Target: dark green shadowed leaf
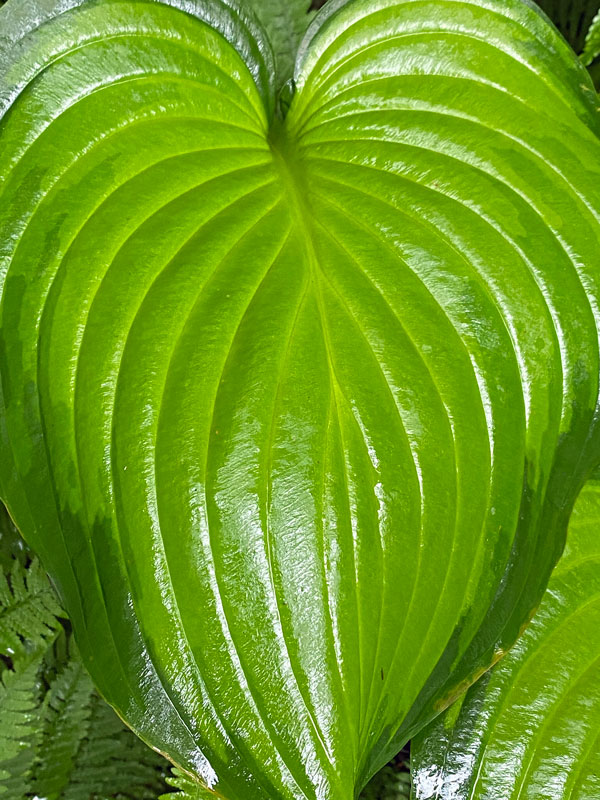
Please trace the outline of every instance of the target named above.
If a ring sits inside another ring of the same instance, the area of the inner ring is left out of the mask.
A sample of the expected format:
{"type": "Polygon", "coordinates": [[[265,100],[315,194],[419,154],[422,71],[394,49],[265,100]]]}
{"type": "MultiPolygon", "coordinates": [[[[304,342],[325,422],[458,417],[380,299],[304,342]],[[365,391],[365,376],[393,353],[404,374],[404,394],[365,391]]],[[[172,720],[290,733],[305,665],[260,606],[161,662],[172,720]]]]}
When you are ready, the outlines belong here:
{"type": "Polygon", "coordinates": [[[264,26],[272,45],[276,57],[277,75],[277,86],[280,87],[292,77],[297,50],[301,40],[314,14],[311,10],[311,0],[247,0],[264,26]]]}
{"type": "Polygon", "coordinates": [[[600,86],[600,0],[537,0],[539,4],[580,56],[582,61],[587,67],[597,88],[600,86]]]}
{"type": "Polygon", "coordinates": [[[27,548],[23,540],[20,536],[5,507],[0,503],[0,569],[6,573],[11,569],[15,558],[23,562],[28,561],[27,552],[27,548]]]}
{"type": "Polygon", "coordinates": [[[600,269],[600,155],[598,99],[583,65],[538,10],[520,0],[329,1],[308,28],[294,71],[296,90],[285,123],[276,118],[273,52],[261,27],[234,0],[10,0],[0,14],[0,335],[0,489],[14,519],[50,571],[74,626],[82,658],[104,696],[139,735],[226,800],[349,800],[402,745],[510,647],[537,605],[559,554],[574,498],[599,454],[598,408],[600,269]]]}
{"type": "Polygon", "coordinates": [[[411,779],[406,755],[402,752],[371,779],[360,795],[359,800],[409,800],[411,789],[411,779]]]}
{"type": "Polygon", "coordinates": [[[412,765],[415,800],[517,800],[593,800],[600,796],[600,544],[600,483],[596,481],[585,486],[574,510],[565,553],[554,572],[541,605],[528,629],[510,653],[468,692],[462,701],[448,710],[412,742],[412,765]]]}
{"type": "Polygon", "coordinates": [[[597,89],[600,91],[600,58],[595,60],[591,66],[590,64],[589,71],[591,76],[597,89]]]}
{"type": "Polygon", "coordinates": [[[546,13],[578,54],[583,52],[587,34],[594,18],[600,8],[600,0],[536,0],[538,4],[546,13]]]}

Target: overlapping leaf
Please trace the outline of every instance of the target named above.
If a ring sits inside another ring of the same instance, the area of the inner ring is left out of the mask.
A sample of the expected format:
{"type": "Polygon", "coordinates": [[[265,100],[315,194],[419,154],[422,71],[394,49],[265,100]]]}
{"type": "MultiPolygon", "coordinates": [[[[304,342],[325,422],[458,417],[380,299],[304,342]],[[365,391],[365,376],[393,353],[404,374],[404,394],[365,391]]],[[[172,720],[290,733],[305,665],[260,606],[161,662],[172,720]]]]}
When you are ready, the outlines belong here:
{"type": "Polygon", "coordinates": [[[600,482],[594,482],[585,487],[573,513],[566,552],[554,573],[541,606],[532,623],[510,654],[468,692],[465,698],[440,718],[412,743],[415,800],[481,800],[491,798],[523,798],[561,800],[591,800],[600,794],[600,603],[600,482]]]}
{"type": "Polygon", "coordinates": [[[292,77],[297,50],[301,40],[314,14],[311,10],[311,0],[247,0],[264,26],[266,32],[271,43],[276,57],[277,85],[282,86],[292,77]]]}
{"type": "Polygon", "coordinates": [[[600,151],[597,97],[582,64],[536,9],[517,0],[329,1],[308,30],[294,71],[297,91],[285,123],[274,120],[273,59],[267,38],[242,4],[226,0],[11,0],[1,13],[0,231],[2,497],[56,581],[75,628],[83,658],[104,695],[144,738],[229,800],[346,800],[415,732],[512,644],[536,606],[559,552],[574,496],[598,456],[598,304],[600,276],[600,151]]]}

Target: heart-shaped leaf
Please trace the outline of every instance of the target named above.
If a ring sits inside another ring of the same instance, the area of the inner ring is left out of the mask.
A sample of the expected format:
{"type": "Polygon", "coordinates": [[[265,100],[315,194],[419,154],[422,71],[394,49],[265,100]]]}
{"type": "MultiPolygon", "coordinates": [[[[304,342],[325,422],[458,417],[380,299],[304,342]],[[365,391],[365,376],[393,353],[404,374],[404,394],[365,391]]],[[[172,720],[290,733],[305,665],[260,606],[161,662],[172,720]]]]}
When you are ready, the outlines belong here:
{"type": "Polygon", "coordinates": [[[573,499],[599,453],[597,416],[600,255],[600,149],[597,98],[583,65],[538,11],[518,0],[330,1],[308,30],[295,67],[296,95],[284,124],[275,115],[273,59],[267,37],[243,4],[226,0],[10,0],[1,12],[0,62],[1,490],[13,517],[52,574],[75,628],[83,658],[103,694],[142,737],[229,800],[346,800],[415,732],[511,645],[536,606],[560,551],[573,499]]]}
{"type": "Polygon", "coordinates": [[[585,486],[574,510],[565,553],[554,572],[540,608],[526,632],[506,658],[470,689],[467,695],[412,742],[411,757],[415,800],[481,800],[489,798],[549,798],[553,800],[592,800],[600,795],[600,670],[600,482],[594,481],[585,486]]]}

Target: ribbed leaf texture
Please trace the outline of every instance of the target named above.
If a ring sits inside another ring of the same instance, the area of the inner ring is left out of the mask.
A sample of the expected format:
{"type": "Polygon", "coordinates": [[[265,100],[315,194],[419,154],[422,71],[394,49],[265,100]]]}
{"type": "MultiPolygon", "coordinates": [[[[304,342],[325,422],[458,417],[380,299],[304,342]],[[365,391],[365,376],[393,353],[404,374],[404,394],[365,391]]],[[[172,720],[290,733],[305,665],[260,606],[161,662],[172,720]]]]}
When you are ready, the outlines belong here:
{"type": "Polygon", "coordinates": [[[600,652],[600,481],[586,485],[575,509],[569,532],[567,549],[553,575],[540,608],[526,632],[506,658],[470,690],[465,697],[412,742],[412,762],[415,800],[478,800],[530,798],[551,798],[555,800],[593,800],[600,796],[600,675],[598,669],[600,652]]]}
{"type": "Polygon", "coordinates": [[[275,118],[274,57],[266,35],[246,5],[220,0],[10,0],[1,13],[0,69],[1,491],[11,514],[52,575],[73,624],[83,659],[103,694],[142,737],[227,800],[348,800],[402,745],[510,647],[535,609],[564,542],[566,523],[579,488],[598,459],[598,304],[600,288],[600,155],[598,99],[583,65],[538,10],[520,0],[329,0],[307,32],[294,69],[296,93],[285,121],[275,118]]]}
{"type": "MultiPolygon", "coordinates": [[[[381,770],[370,782],[360,795],[360,800],[410,800],[411,782],[410,775],[404,764],[400,770],[393,765],[388,765],[381,770]]],[[[175,794],[167,793],[161,796],[160,800],[214,800],[215,794],[194,781],[188,776],[174,768],[172,777],[166,779],[168,784],[178,790],[175,794]]]]}
{"type": "MultiPolygon", "coordinates": [[[[0,705],[0,792],[8,800],[30,800],[35,797],[69,800],[155,800],[167,782],[178,789],[177,798],[209,798],[215,795],[176,769],[172,779],[167,779],[169,763],[141,743],[96,693],[79,660],[71,654],[72,643],[54,612],[62,614],[47,578],[29,552],[0,506],[0,561],[6,573],[0,575],[7,583],[17,574],[24,591],[21,602],[24,607],[44,610],[41,618],[38,614],[14,614],[15,625],[11,629],[13,647],[0,648],[0,658],[13,665],[4,676],[5,690],[0,705]],[[35,570],[35,581],[27,572],[35,570]]],[[[396,758],[394,765],[381,770],[361,795],[361,800],[402,800],[407,797],[410,780],[406,763],[396,758]]],[[[5,607],[0,600],[0,614],[13,611],[10,600],[5,607]]]]}

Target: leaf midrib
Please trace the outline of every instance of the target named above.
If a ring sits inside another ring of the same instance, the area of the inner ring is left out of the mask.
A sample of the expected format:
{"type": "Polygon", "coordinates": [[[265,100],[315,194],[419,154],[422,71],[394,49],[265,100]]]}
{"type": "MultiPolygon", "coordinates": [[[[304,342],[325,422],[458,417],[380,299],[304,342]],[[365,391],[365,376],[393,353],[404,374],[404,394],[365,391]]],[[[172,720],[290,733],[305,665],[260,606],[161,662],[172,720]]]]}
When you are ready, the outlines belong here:
{"type": "MultiPolygon", "coordinates": [[[[337,377],[331,352],[332,348],[327,323],[321,280],[326,279],[321,270],[314,242],[312,215],[306,201],[308,194],[306,190],[306,181],[300,169],[294,170],[295,160],[284,123],[275,120],[270,131],[269,140],[275,166],[283,185],[285,195],[289,200],[289,207],[293,223],[298,228],[304,247],[309,274],[303,300],[300,305],[304,304],[307,294],[312,290],[318,310],[331,385],[331,403],[339,420],[339,403],[344,397],[337,377]]],[[[333,755],[326,745],[317,721],[313,720],[315,731],[331,764],[335,764],[333,755]]],[[[344,699],[345,713],[351,730],[351,712],[347,693],[341,686],[341,693],[344,699]]],[[[352,743],[354,764],[356,769],[358,740],[352,743]]],[[[353,783],[356,779],[356,773],[353,777],[353,783]]]]}

